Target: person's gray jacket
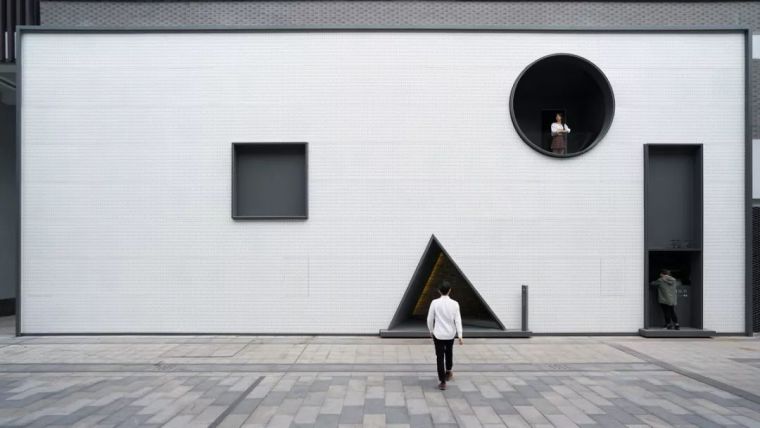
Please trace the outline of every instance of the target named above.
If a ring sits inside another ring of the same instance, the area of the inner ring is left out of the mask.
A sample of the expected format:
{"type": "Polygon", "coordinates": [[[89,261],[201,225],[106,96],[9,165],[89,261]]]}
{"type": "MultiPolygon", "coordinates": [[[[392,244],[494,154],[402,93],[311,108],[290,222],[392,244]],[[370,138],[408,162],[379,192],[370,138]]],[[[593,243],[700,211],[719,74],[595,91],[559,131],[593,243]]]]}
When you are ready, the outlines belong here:
{"type": "Polygon", "coordinates": [[[658,290],[658,302],[661,304],[665,304],[671,306],[676,306],[677,302],[677,291],[678,281],[673,277],[665,275],[650,283],[651,286],[656,286],[658,290]]]}

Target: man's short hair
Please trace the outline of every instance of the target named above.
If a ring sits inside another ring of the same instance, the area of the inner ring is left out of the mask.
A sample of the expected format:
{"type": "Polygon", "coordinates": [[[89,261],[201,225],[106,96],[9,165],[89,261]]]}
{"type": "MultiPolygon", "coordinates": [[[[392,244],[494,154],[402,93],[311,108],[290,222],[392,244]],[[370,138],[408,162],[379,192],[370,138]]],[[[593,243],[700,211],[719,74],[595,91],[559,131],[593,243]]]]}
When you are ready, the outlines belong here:
{"type": "Polygon", "coordinates": [[[660,274],[665,275],[670,275],[671,273],[672,272],[668,269],[661,269],[660,272],[660,274]]]}
{"type": "Polygon", "coordinates": [[[442,281],[438,288],[438,291],[443,295],[445,295],[449,293],[451,289],[451,286],[449,282],[444,280],[445,281],[442,281]]]}

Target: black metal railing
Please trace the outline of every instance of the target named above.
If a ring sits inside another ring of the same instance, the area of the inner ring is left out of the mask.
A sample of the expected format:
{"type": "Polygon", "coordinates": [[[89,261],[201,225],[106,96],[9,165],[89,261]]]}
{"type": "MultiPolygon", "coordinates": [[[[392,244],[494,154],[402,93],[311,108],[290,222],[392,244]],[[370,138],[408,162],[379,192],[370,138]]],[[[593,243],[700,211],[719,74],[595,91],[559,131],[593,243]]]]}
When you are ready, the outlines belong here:
{"type": "Polygon", "coordinates": [[[19,25],[39,25],[40,21],[40,0],[0,0],[0,63],[14,63],[16,59],[16,45],[17,35],[16,30],[19,25]]]}

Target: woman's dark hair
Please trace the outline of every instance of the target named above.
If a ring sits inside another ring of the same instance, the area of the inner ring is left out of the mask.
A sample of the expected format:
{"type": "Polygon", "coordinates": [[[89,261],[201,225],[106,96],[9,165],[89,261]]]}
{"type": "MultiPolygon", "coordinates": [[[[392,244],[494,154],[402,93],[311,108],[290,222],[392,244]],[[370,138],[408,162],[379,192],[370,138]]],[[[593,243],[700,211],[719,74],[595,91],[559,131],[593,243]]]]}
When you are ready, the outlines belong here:
{"type": "Polygon", "coordinates": [[[444,280],[445,281],[442,281],[438,288],[438,291],[443,295],[445,295],[449,293],[451,289],[450,283],[449,282],[444,280]]]}
{"type": "Polygon", "coordinates": [[[668,269],[661,269],[660,272],[660,274],[669,275],[671,274],[671,271],[668,269]]]}

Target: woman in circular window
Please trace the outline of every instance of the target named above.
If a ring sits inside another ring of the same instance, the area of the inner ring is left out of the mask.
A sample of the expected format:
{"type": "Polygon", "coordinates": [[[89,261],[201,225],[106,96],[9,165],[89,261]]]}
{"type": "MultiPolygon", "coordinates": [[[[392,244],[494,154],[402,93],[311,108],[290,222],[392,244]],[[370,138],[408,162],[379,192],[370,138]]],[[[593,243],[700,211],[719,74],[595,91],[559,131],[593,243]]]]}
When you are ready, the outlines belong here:
{"type": "Polygon", "coordinates": [[[557,53],[540,58],[529,64],[516,79],[510,95],[510,115],[515,129],[519,137],[533,149],[544,155],[561,159],[565,159],[580,155],[589,151],[601,141],[610,127],[614,116],[614,97],[610,83],[600,69],[588,60],[573,54],[557,53]],[[568,117],[572,118],[573,126],[572,135],[567,124],[568,117]]]}
{"type": "Polygon", "coordinates": [[[555,116],[555,122],[551,124],[550,132],[552,137],[551,146],[552,152],[559,155],[565,155],[567,152],[567,139],[570,129],[564,121],[561,113],[557,113],[555,116]]]}

